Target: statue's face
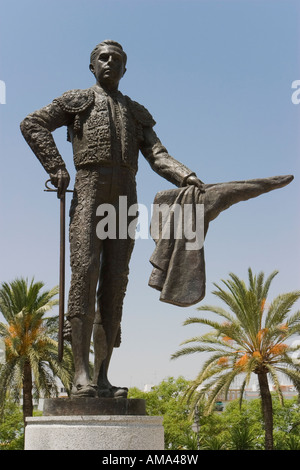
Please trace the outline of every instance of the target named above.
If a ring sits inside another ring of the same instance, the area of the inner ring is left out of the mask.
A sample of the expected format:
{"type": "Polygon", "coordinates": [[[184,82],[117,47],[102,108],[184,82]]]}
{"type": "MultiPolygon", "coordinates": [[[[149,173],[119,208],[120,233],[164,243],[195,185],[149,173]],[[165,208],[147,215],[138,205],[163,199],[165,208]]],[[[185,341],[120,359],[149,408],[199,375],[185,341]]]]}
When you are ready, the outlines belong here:
{"type": "Polygon", "coordinates": [[[90,69],[95,76],[96,80],[102,87],[107,89],[111,91],[117,89],[120,80],[126,71],[122,55],[119,49],[111,45],[105,45],[100,48],[98,52],[98,56],[94,63],[90,65],[90,69]]]}

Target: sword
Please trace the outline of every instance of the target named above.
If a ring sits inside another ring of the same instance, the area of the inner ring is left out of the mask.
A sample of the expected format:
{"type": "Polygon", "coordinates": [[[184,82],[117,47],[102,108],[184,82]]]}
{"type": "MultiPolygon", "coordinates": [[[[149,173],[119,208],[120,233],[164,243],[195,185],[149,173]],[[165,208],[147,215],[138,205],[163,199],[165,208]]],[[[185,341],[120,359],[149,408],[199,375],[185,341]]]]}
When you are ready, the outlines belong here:
{"type": "MultiPolygon", "coordinates": [[[[63,357],[64,341],[63,333],[64,325],[65,294],[65,192],[73,192],[72,190],[64,190],[66,191],[59,197],[60,201],[60,249],[59,272],[59,323],[58,346],[58,361],[61,362],[63,357]]],[[[48,187],[48,183],[52,181],[50,179],[45,182],[45,187],[48,188],[43,191],[47,192],[56,192],[59,190],[48,187]]]]}

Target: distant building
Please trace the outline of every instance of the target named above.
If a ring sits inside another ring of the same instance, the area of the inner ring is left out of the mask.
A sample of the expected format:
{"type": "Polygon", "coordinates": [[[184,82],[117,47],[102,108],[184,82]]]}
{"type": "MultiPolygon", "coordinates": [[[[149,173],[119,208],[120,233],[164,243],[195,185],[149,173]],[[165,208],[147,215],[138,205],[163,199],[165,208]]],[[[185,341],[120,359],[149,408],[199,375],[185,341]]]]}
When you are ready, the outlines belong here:
{"type": "MultiPolygon", "coordinates": [[[[229,389],[227,394],[227,398],[225,401],[225,395],[226,394],[222,393],[218,395],[217,401],[228,402],[235,400],[240,398],[240,389],[229,389]]],[[[281,385],[280,387],[284,398],[289,399],[296,397],[298,394],[296,388],[292,385],[281,385]]],[[[254,385],[251,389],[245,389],[243,395],[243,399],[250,400],[260,398],[260,394],[259,389],[258,391],[254,385]]],[[[274,387],[272,387],[271,392],[275,391],[274,387]]]]}

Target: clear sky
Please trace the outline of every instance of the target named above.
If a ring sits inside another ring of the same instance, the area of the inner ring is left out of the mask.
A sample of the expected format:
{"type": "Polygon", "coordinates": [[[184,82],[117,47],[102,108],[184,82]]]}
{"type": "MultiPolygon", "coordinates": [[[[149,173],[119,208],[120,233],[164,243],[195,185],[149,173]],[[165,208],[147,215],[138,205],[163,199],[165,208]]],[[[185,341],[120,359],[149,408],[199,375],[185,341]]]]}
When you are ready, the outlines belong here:
{"type": "MultiPolygon", "coordinates": [[[[292,82],[300,79],[299,21],[300,2],[291,0],[61,0],[0,0],[0,79],[6,84],[6,104],[0,104],[0,150],[1,160],[0,183],[0,282],[8,282],[20,276],[42,280],[48,289],[58,284],[59,205],[55,195],[43,191],[47,175],[25,142],[19,130],[19,123],[29,113],[45,105],[69,89],[90,87],[95,81],[88,68],[90,51],[105,38],[121,42],[128,56],[127,72],[120,84],[120,90],[148,108],[157,122],[156,131],[169,153],[194,171],[206,183],[257,178],[293,173],[295,179],[289,186],[232,207],[211,224],[205,243],[207,290],[205,303],[217,304],[212,293],[213,285],[233,272],[246,280],[249,265],[255,273],[263,270],[267,275],[276,269],[280,272],[273,282],[270,297],[300,288],[299,209],[300,106],[292,103],[292,82]]],[[[160,302],[158,292],[147,286],[152,267],[149,262],[155,243],[149,240],[137,240],[130,267],[130,280],[124,306],[122,344],[113,357],[111,379],[114,384],[143,387],[145,383],[157,383],[166,377],[182,375],[189,379],[196,377],[202,358],[197,356],[170,361],[171,354],[178,349],[181,341],[204,331],[191,326],[183,327],[182,323],[188,316],[197,315],[196,307],[180,308],[160,302]]],[[[157,191],[170,188],[170,184],[153,172],[141,155],[137,180],[139,202],[150,207],[157,191]]],[[[54,132],[54,137],[74,182],[71,144],[66,142],[66,128],[54,132]]],[[[66,284],[68,289],[70,276],[67,258],[66,284]]]]}

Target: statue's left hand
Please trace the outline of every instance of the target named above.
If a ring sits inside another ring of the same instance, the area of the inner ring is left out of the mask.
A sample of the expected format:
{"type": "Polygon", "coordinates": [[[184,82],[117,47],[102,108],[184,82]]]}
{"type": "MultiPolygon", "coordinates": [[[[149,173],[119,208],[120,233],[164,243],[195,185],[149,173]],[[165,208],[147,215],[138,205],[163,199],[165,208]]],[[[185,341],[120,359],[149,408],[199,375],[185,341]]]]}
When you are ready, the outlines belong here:
{"type": "Polygon", "coordinates": [[[190,185],[194,185],[198,187],[203,194],[205,191],[204,184],[200,179],[193,175],[192,175],[188,177],[186,181],[186,184],[190,185]]]}

